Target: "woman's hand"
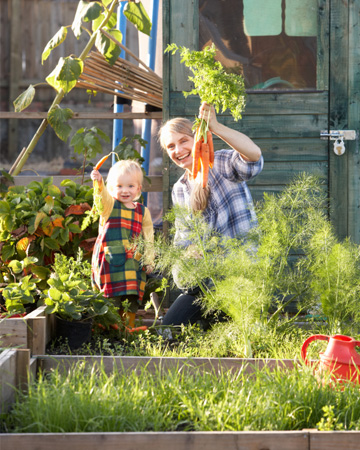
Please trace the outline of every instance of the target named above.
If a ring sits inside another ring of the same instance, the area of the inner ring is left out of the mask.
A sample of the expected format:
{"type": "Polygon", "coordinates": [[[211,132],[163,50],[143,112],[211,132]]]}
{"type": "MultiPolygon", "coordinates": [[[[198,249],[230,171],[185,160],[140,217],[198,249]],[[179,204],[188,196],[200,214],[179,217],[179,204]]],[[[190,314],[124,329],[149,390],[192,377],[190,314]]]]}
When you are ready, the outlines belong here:
{"type": "Polygon", "coordinates": [[[213,127],[215,130],[218,123],[216,116],[215,108],[211,105],[205,102],[203,102],[200,106],[199,112],[199,116],[198,117],[205,120],[208,124],[210,131],[213,131],[213,127]]]}
{"type": "Polygon", "coordinates": [[[102,178],[102,176],[99,171],[94,169],[91,173],[90,176],[93,181],[96,181],[101,182],[102,178]]]}
{"type": "Polygon", "coordinates": [[[216,117],[215,107],[204,102],[200,105],[199,117],[209,122],[209,130],[216,135],[236,151],[240,153],[245,160],[255,162],[259,160],[261,156],[261,150],[248,136],[219,122],[216,117]]]}

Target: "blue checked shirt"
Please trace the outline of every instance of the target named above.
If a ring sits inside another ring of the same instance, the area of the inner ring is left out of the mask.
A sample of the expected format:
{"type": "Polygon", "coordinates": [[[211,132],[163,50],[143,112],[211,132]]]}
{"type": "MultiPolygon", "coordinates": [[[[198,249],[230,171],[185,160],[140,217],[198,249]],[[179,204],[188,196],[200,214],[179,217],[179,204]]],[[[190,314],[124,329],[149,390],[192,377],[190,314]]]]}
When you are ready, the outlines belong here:
{"type": "MultiPolygon", "coordinates": [[[[209,172],[208,182],[210,189],[210,194],[207,207],[203,212],[203,216],[209,227],[225,237],[233,238],[238,237],[245,237],[248,231],[257,224],[252,197],[246,182],[260,173],[263,167],[263,156],[256,162],[245,161],[238,152],[231,150],[220,150],[215,152],[215,159],[213,167],[209,172]]],[[[172,196],[173,205],[190,207],[191,182],[186,173],[173,185],[172,196]]],[[[183,222],[177,221],[176,225],[175,242],[178,245],[188,246],[191,242],[188,236],[190,232],[186,227],[183,222]]]]}

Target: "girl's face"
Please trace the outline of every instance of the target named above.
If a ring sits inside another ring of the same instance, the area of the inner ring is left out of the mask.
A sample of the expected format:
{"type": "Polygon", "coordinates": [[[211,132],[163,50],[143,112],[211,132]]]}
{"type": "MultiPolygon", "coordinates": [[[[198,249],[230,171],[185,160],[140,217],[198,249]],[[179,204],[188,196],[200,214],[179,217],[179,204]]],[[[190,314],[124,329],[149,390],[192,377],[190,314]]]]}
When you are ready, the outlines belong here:
{"type": "Polygon", "coordinates": [[[132,174],[128,173],[121,173],[118,177],[114,179],[114,183],[111,188],[111,193],[113,197],[124,204],[131,203],[140,196],[141,191],[142,187],[139,182],[137,177],[132,174]]]}
{"type": "Polygon", "coordinates": [[[193,158],[191,153],[194,141],[193,137],[186,134],[168,131],[164,136],[165,147],[169,156],[174,163],[180,167],[186,170],[192,171],[192,166],[193,158]]]}

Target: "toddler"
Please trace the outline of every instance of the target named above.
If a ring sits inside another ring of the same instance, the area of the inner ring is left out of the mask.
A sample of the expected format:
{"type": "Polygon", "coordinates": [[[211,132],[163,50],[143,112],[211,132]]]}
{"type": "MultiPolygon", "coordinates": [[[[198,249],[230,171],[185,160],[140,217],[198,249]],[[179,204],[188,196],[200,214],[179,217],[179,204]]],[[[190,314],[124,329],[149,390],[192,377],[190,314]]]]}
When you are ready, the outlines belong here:
{"type": "Polygon", "coordinates": [[[141,194],[143,178],[143,172],[138,162],[131,160],[120,160],[109,169],[106,186],[99,171],[94,169],[91,173],[91,178],[94,182],[94,200],[100,213],[99,233],[95,243],[92,259],[92,280],[93,286],[99,289],[107,298],[111,298],[116,306],[120,307],[120,314],[127,319],[129,327],[134,327],[136,313],[143,297],[146,281],[146,274],[151,273],[154,256],[152,246],[154,233],[150,212],[145,206],[137,202],[141,194]],[[138,253],[133,240],[141,234],[145,240],[144,265],[139,261],[142,255],[138,253]],[[126,299],[130,305],[124,313],[122,305],[126,299]]]}

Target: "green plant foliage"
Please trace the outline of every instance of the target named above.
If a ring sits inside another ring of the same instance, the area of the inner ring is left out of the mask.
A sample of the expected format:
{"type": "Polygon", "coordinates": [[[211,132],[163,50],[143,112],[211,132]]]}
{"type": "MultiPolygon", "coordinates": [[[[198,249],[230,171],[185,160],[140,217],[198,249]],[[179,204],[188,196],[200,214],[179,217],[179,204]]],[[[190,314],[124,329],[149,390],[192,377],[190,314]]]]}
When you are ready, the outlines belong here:
{"type": "Polygon", "coordinates": [[[246,94],[244,80],[241,75],[226,72],[222,65],[219,61],[215,61],[216,49],[214,44],[210,47],[206,47],[200,51],[193,51],[185,47],[179,46],[173,43],[168,45],[165,52],[170,52],[173,56],[176,52],[180,52],[181,62],[192,71],[193,76],[189,76],[189,80],[194,83],[194,88],[189,92],[183,92],[184,96],[194,95],[198,95],[200,99],[214,106],[217,112],[229,109],[235,121],[240,119],[245,108],[246,100],[246,94]]]}
{"type": "Polygon", "coordinates": [[[90,2],[92,3],[86,1],[80,0],[77,8],[73,23],[71,27],[74,34],[77,39],[79,39],[81,35],[82,31],[82,22],[89,22],[95,20],[100,17],[101,11],[101,7],[99,2],[90,2]]]}
{"type": "Polygon", "coordinates": [[[24,92],[17,97],[13,103],[15,112],[20,112],[27,108],[32,102],[34,98],[35,94],[35,89],[33,85],[30,85],[24,92]]]}
{"type": "MultiPolygon", "coordinates": [[[[47,266],[53,262],[54,254],[59,251],[67,256],[74,256],[80,246],[87,252],[91,249],[92,241],[97,235],[97,224],[82,230],[81,226],[87,210],[91,210],[92,204],[92,188],[84,185],[80,185],[71,180],[65,180],[61,183],[64,188],[63,192],[57,187],[52,184],[52,176],[38,181],[34,181],[25,186],[11,186],[0,202],[0,272],[7,282],[14,282],[11,272],[14,263],[11,261],[25,261],[29,256],[37,259],[36,266],[47,266]]],[[[41,279],[48,276],[45,270],[32,267],[33,273],[41,279]]]]}
{"type": "Polygon", "coordinates": [[[50,85],[57,91],[63,90],[65,94],[69,92],[74,88],[76,84],[78,79],[83,71],[83,62],[81,59],[70,56],[71,57],[60,58],[59,62],[53,71],[46,79],[49,85],[50,85]]]}
{"type": "Polygon", "coordinates": [[[108,313],[110,302],[99,292],[94,292],[91,288],[91,265],[89,261],[83,259],[83,253],[80,249],[75,257],[67,257],[62,254],[56,254],[54,263],[52,266],[52,274],[47,282],[49,287],[42,295],[43,300],[47,306],[45,312],[51,314],[55,313],[65,320],[83,320],[108,313]]]}
{"type": "Polygon", "coordinates": [[[326,189],[318,178],[303,173],[278,195],[265,195],[263,202],[256,205],[259,225],[243,240],[224,239],[211,231],[200,214],[193,214],[187,209],[177,207],[164,218],[171,223],[176,223],[176,243],[159,236],[155,244],[157,257],[156,268],[166,276],[171,277],[184,289],[199,285],[202,292],[201,303],[206,314],[221,310],[236,324],[243,354],[248,357],[253,355],[251,337],[259,330],[266,335],[272,328],[282,333],[290,329],[301,312],[315,312],[327,318],[330,333],[339,333],[349,327],[356,327],[360,320],[358,304],[359,292],[360,250],[358,245],[347,240],[342,243],[336,238],[327,214],[326,189]],[[291,317],[284,314],[288,305],[295,303],[291,317]]]}
{"type": "MultiPolygon", "coordinates": [[[[96,38],[95,45],[99,52],[103,54],[103,55],[107,61],[111,66],[115,64],[120,55],[121,51],[120,47],[114,43],[111,39],[101,33],[98,33],[96,38]]],[[[122,35],[120,31],[115,29],[106,30],[111,34],[114,38],[120,42],[122,41],[122,35]]]]}
{"type": "Polygon", "coordinates": [[[68,119],[72,118],[74,113],[71,109],[67,108],[63,109],[58,105],[51,109],[48,114],[48,120],[50,124],[59,138],[64,141],[68,141],[67,140],[71,132],[71,126],[67,123],[68,119]]]}
{"type": "Polygon", "coordinates": [[[149,36],[151,31],[151,22],[146,12],[146,11],[141,2],[136,3],[134,2],[128,2],[124,10],[124,14],[130,22],[132,22],[139,31],[149,36]]]}
{"type": "Polygon", "coordinates": [[[47,44],[42,54],[42,64],[46,61],[49,56],[50,55],[52,50],[61,44],[66,39],[68,30],[67,31],[67,27],[62,26],[60,29],[47,44]]]}
{"type": "Polygon", "coordinates": [[[319,382],[309,368],[300,366],[288,371],[280,366],[271,371],[267,369],[254,369],[254,374],[250,376],[246,370],[218,371],[194,370],[190,362],[180,369],[176,367],[168,370],[158,369],[149,374],[148,368],[107,372],[103,362],[97,365],[78,362],[63,371],[59,366],[49,373],[40,373],[37,381],[30,384],[27,392],[17,391],[16,400],[11,411],[5,419],[5,432],[20,433],[48,433],[186,431],[262,431],[301,430],[308,428],[327,430],[360,430],[360,406],[358,396],[358,386],[350,384],[342,387],[319,382]]]}
{"type": "Polygon", "coordinates": [[[31,274],[26,276],[22,277],[20,281],[15,283],[10,283],[2,290],[2,294],[5,300],[5,305],[6,309],[9,314],[20,314],[26,312],[26,306],[36,303],[36,297],[40,294],[40,290],[38,289],[35,281],[39,281],[33,278],[31,274]]]}

